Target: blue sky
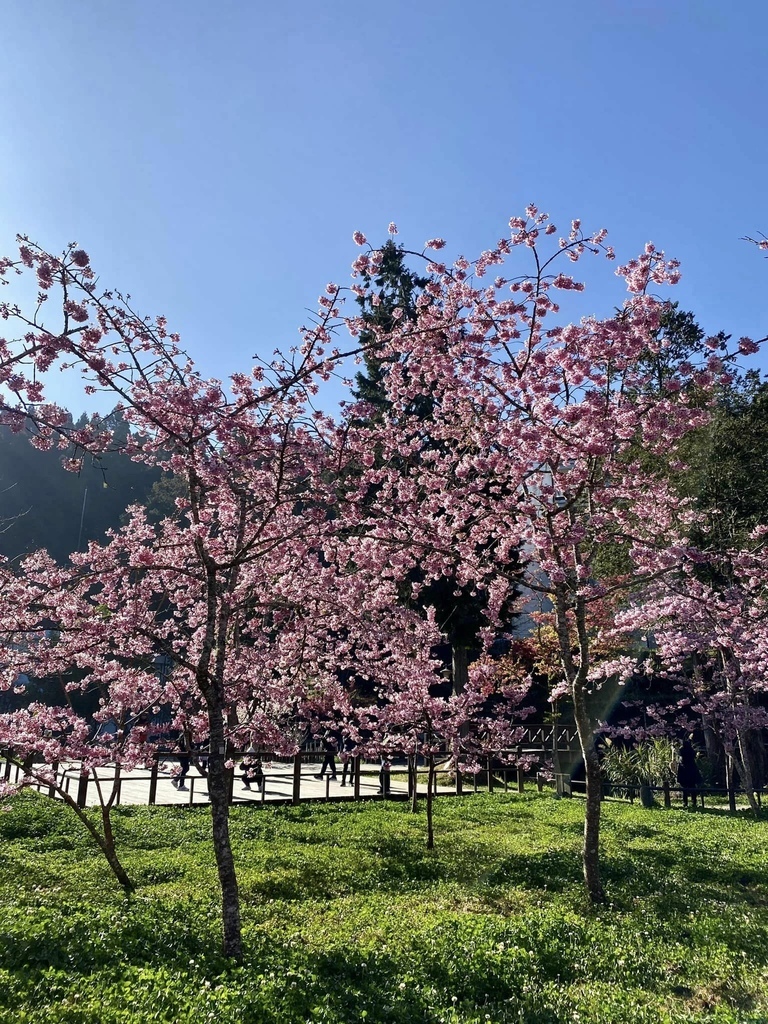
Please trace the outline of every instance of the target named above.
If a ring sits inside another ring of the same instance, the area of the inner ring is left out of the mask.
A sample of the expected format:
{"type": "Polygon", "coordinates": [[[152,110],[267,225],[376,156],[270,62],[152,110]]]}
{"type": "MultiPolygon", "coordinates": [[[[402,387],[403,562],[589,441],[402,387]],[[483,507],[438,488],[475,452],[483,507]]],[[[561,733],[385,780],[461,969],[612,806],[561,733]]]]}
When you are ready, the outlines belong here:
{"type": "MultiPolygon", "coordinates": [[[[250,365],[251,355],[290,345],[326,280],[347,281],[357,227],[378,242],[392,219],[413,248],[434,234],[448,238],[451,252],[474,256],[504,234],[508,218],[533,200],[564,228],[575,215],[588,227],[607,227],[620,258],[632,256],[649,238],[682,261],[684,277],[675,297],[710,331],[768,335],[768,264],[740,236],[768,230],[766,195],[768,3],[750,0],[731,6],[719,0],[524,0],[424,3],[388,0],[384,5],[296,0],[280,6],[248,0],[69,0],[9,0],[3,7],[0,77],[4,114],[0,140],[0,252],[9,252],[17,230],[55,250],[74,238],[88,250],[104,284],[130,292],[142,312],[165,314],[205,373],[221,376],[250,365]]],[[[590,296],[591,311],[604,315],[623,298],[621,286],[606,266],[590,296]]],[[[77,412],[84,404],[64,388],[56,393],[77,412]]]]}

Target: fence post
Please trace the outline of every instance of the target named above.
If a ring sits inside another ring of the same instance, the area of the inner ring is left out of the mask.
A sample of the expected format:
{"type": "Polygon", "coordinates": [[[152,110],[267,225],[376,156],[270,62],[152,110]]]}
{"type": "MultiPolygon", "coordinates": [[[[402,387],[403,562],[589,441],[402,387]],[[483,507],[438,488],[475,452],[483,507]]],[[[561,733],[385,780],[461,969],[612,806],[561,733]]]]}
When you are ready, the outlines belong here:
{"type": "Polygon", "coordinates": [[[518,766],[517,771],[517,789],[518,793],[524,793],[524,772],[522,768],[518,766]]]}
{"type": "Polygon", "coordinates": [[[457,757],[454,763],[455,765],[455,790],[457,797],[463,794],[463,780],[459,762],[457,757]]]}
{"type": "Polygon", "coordinates": [[[536,777],[536,781],[537,791],[542,794],[544,787],[544,781],[543,777],[541,773],[537,772],[536,777]]]}
{"type": "Polygon", "coordinates": [[[76,800],[77,806],[80,808],[85,808],[86,804],[89,776],[89,771],[87,769],[81,770],[76,800]]]}
{"type": "Polygon", "coordinates": [[[301,752],[297,752],[294,756],[292,803],[297,806],[300,802],[301,768],[301,752]]]}
{"type": "Polygon", "coordinates": [[[155,756],[152,761],[150,771],[150,777],[148,797],[148,805],[153,806],[156,802],[157,784],[158,780],[159,760],[157,756],[155,756]]]}
{"type": "Polygon", "coordinates": [[[555,777],[556,789],[556,793],[558,797],[572,797],[571,780],[571,776],[564,773],[557,773],[555,777]]]}
{"type": "Polygon", "coordinates": [[[671,799],[670,784],[668,779],[663,779],[663,786],[664,808],[671,808],[671,799]]]}
{"type": "Polygon", "coordinates": [[[361,755],[356,755],[354,759],[353,774],[354,779],[353,788],[353,796],[354,800],[359,801],[360,797],[361,771],[361,755]]]}
{"type": "Polygon", "coordinates": [[[493,788],[492,759],[490,754],[487,759],[487,788],[489,793],[493,793],[493,788]]]}
{"type": "Polygon", "coordinates": [[[48,796],[52,798],[55,794],[55,790],[54,785],[57,779],[59,763],[58,761],[54,761],[51,766],[53,773],[53,777],[54,783],[48,789],[48,796]]]}

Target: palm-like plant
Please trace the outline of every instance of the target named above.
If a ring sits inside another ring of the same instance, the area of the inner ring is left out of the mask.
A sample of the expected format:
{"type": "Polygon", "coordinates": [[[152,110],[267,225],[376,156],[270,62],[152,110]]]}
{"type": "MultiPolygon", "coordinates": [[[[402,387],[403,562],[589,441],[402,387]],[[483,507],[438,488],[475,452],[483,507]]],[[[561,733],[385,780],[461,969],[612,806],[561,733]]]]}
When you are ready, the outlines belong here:
{"type": "Polygon", "coordinates": [[[613,785],[625,790],[630,799],[634,799],[634,790],[639,789],[643,806],[650,806],[653,801],[651,787],[660,786],[675,780],[678,757],[677,751],[673,743],[665,737],[656,737],[631,749],[617,747],[610,740],[606,740],[606,747],[601,763],[604,776],[613,785]]]}

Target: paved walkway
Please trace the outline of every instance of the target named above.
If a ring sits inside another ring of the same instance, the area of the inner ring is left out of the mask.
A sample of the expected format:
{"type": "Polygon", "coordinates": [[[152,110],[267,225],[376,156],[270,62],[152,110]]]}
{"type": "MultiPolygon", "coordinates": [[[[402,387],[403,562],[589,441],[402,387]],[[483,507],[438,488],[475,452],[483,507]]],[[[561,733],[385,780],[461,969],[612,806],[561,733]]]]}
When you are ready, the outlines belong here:
{"type": "MultiPolygon", "coordinates": [[[[263,795],[253,784],[247,790],[240,773],[236,770],[233,788],[233,803],[260,802],[289,802],[293,799],[294,763],[276,761],[263,763],[265,778],[263,795]]],[[[195,805],[208,803],[207,779],[192,766],[181,790],[172,783],[174,762],[161,763],[157,776],[154,804],[160,805],[195,805]]],[[[300,801],[329,799],[334,800],[354,800],[354,785],[349,779],[344,787],[341,782],[341,764],[336,779],[318,778],[320,764],[304,763],[301,770],[300,787],[300,801]]],[[[151,774],[146,768],[130,772],[122,772],[119,779],[119,793],[115,803],[130,805],[148,805],[150,796],[151,774]]],[[[115,777],[114,768],[104,767],[97,770],[99,786],[90,774],[85,793],[85,806],[98,806],[100,788],[105,801],[109,798],[115,777]]],[[[367,799],[379,797],[379,767],[375,764],[362,764],[361,769],[360,798],[367,799]]],[[[60,767],[59,775],[69,793],[76,799],[81,782],[78,763],[60,767]]],[[[390,778],[390,794],[402,798],[408,795],[406,766],[394,765],[390,778]]],[[[438,793],[455,793],[454,785],[442,785],[438,775],[438,793]]],[[[418,786],[419,795],[426,795],[426,783],[418,786]]]]}

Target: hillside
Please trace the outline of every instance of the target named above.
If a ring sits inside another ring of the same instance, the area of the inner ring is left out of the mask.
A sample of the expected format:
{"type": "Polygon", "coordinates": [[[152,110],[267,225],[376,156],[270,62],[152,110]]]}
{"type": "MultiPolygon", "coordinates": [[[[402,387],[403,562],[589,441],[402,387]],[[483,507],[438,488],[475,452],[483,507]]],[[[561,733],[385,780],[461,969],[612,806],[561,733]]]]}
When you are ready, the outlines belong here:
{"type": "MultiPolygon", "coordinates": [[[[110,527],[118,527],[125,509],[132,504],[147,504],[154,484],[161,479],[161,471],[133,461],[125,455],[107,452],[97,460],[90,457],[83,458],[79,474],[62,468],[62,458],[74,453],[38,450],[31,444],[27,435],[12,433],[6,426],[0,428],[0,554],[14,559],[44,546],[59,563],[64,563],[72,551],[84,548],[90,540],[99,540],[110,527]]],[[[121,419],[111,413],[114,429],[124,433],[128,428],[121,419]]]]}

